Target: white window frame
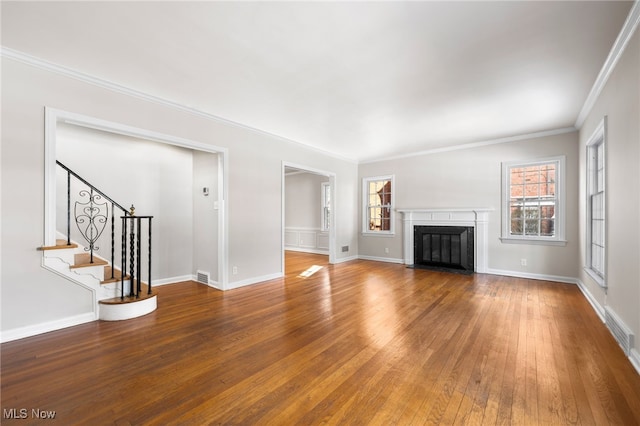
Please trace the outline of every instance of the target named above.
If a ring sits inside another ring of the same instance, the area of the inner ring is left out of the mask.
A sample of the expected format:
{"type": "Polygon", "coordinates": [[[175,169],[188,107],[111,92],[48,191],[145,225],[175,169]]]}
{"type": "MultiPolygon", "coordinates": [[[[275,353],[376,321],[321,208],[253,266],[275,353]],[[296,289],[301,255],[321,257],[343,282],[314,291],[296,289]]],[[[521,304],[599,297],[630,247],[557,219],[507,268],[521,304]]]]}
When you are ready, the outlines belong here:
{"type": "Polygon", "coordinates": [[[586,191],[585,204],[586,218],[585,231],[586,238],[585,255],[585,264],[584,269],[595,282],[602,287],[607,288],[606,277],[607,252],[606,235],[607,226],[606,211],[606,200],[607,196],[606,175],[606,151],[607,119],[606,115],[599,124],[586,144],[586,191]],[[601,238],[603,249],[602,255],[596,262],[601,263],[601,267],[594,266],[592,255],[593,236],[592,197],[598,192],[602,192],[604,198],[602,204],[604,225],[601,238]],[[598,147],[602,145],[602,185],[601,183],[602,190],[598,191],[598,147]]]}
{"type": "Polygon", "coordinates": [[[386,175],[384,176],[379,176],[363,178],[362,183],[362,234],[369,236],[390,236],[395,235],[395,175],[386,175]],[[370,221],[369,214],[368,191],[369,183],[376,181],[391,181],[391,197],[390,204],[384,206],[389,208],[390,215],[389,216],[389,230],[373,230],[369,229],[369,225],[370,221]]]}
{"type": "Polygon", "coordinates": [[[555,156],[531,160],[511,161],[502,163],[502,235],[500,239],[503,243],[518,244],[559,245],[563,246],[566,245],[565,232],[566,224],[565,215],[565,180],[566,156],[555,156]],[[555,218],[554,228],[555,236],[526,235],[511,235],[510,198],[511,176],[511,169],[528,167],[540,165],[550,163],[556,163],[555,202],[554,214],[555,218]]]}
{"type": "Polygon", "coordinates": [[[330,231],[331,203],[331,195],[330,182],[321,182],[321,228],[323,232],[330,231]],[[327,200],[327,194],[329,195],[327,200]]]}

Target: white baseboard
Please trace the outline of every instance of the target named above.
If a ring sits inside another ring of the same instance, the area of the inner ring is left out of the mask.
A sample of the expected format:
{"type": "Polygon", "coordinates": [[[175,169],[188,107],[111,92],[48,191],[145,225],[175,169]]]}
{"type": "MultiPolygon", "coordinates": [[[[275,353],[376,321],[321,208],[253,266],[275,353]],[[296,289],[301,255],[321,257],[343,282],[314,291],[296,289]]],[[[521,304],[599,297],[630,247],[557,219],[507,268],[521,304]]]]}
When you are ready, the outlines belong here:
{"type": "Polygon", "coordinates": [[[555,275],[541,274],[532,273],[517,271],[504,270],[488,268],[485,273],[495,275],[508,276],[520,278],[540,280],[549,281],[559,282],[573,284],[577,284],[577,279],[573,277],[559,276],[555,275]]]}
{"type": "Polygon", "coordinates": [[[180,276],[158,279],[153,279],[152,282],[152,287],[160,286],[170,284],[172,284],[185,281],[196,281],[196,277],[193,275],[182,275],[184,276],[180,276]]]}
{"type": "Polygon", "coordinates": [[[633,366],[640,375],[640,353],[634,348],[635,349],[631,349],[629,358],[633,366]]]}
{"type": "Polygon", "coordinates": [[[96,312],[89,312],[79,315],[49,322],[41,323],[0,332],[0,342],[7,342],[57,330],[90,322],[95,321],[98,319],[96,312]]]}
{"type": "Polygon", "coordinates": [[[350,256],[350,257],[335,259],[334,264],[337,264],[351,261],[356,260],[358,260],[358,256],[350,256]]]}
{"type": "MultiPolygon", "coordinates": [[[[209,276],[209,279],[207,285],[210,287],[220,290],[222,290],[222,288],[218,282],[214,280],[212,280],[209,276]]],[[[191,278],[191,280],[196,282],[204,284],[200,281],[198,281],[198,279],[197,275],[192,275],[191,278]]]]}
{"type": "Polygon", "coordinates": [[[592,307],[603,323],[605,323],[605,310],[603,306],[599,303],[580,279],[576,279],[578,287],[592,307]]]}
{"type": "Polygon", "coordinates": [[[209,282],[209,286],[218,290],[223,290],[220,284],[216,281],[210,280],[209,282]]]}
{"type": "Polygon", "coordinates": [[[270,274],[258,277],[255,277],[239,281],[230,282],[228,286],[225,290],[229,290],[250,285],[259,283],[275,279],[281,278],[285,275],[281,272],[277,272],[279,273],[270,274]]]}
{"type": "Polygon", "coordinates": [[[358,255],[358,259],[375,261],[391,263],[399,264],[403,264],[404,263],[404,259],[391,258],[381,257],[362,255],[358,255]]]}
{"type": "Polygon", "coordinates": [[[286,246],[284,247],[285,251],[290,251],[307,253],[325,255],[329,255],[329,251],[328,250],[318,249],[312,249],[302,248],[296,247],[286,246]]]}

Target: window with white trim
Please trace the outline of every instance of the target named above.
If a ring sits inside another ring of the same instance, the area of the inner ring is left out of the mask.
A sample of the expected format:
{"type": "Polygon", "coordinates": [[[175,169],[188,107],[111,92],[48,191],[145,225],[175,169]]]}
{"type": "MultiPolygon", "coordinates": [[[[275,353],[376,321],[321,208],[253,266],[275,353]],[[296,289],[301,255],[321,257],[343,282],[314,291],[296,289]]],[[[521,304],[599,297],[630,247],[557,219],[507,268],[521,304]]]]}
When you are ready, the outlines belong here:
{"type": "Polygon", "coordinates": [[[321,190],[322,220],[322,231],[329,231],[330,227],[331,197],[330,182],[321,182],[321,190]]]}
{"type": "Polygon", "coordinates": [[[372,234],[394,234],[394,176],[386,176],[366,178],[363,179],[363,233],[372,234]]]}
{"type": "Polygon", "coordinates": [[[599,285],[605,286],[605,267],[606,263],[605,250],[605,144],[606,121],[605,117],[587,143],[586,179],[587,183],[586,210],[587,214],[586,227],[586,270],[599,285]]]}
{"type": "Polygon", "coordinates": [[[502,215],[503,221],[501,241],[509,243],[557,244],[565,244],[564,201],[564,178],[565,156],[554,157],[530,161],[507,162],[502,164],[503,198],[502,215]]]}

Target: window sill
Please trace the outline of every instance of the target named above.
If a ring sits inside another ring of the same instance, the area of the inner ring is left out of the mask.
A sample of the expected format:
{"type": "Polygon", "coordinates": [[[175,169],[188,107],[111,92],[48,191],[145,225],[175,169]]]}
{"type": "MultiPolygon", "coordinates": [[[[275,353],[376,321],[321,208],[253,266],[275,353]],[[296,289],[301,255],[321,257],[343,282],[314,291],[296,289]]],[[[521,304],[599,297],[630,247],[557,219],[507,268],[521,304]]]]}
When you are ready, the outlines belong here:
{"type": "Polygon", "coordinates": [[[566,246],[568,240],[558,239],[547,239],[525,238],[501,237],[500,239],[502,243],[509,244],[518,244],[537,245],[560,246],[566,246]]]}
{"type": "Polygon", "coordinates": [[[395,237],[395,232],[362,232],[361,235],[363,236],[370,237],[368,236],[379,237],[395,237]]]}
{"type": "Polygon", "coordinates": [[[585,267],[584,270],[601,288],[606,289],[607,289],[607,285],[604,279],[594,271],[592,269],[585,267]]]}

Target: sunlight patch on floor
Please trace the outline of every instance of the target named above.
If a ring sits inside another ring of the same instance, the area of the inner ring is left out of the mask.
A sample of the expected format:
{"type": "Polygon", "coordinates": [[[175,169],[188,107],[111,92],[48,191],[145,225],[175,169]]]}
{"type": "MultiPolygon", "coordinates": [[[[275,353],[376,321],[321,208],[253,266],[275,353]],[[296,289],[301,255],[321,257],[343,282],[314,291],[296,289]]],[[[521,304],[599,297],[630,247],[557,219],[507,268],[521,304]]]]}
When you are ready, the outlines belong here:
{"type": "Polygon", "coordinates": [[[306,278],[311,276],[317,272],[318,271],[322,269],[322,266],[314,265],[313,265],[299,275],[299,277],[306,278]]]}

